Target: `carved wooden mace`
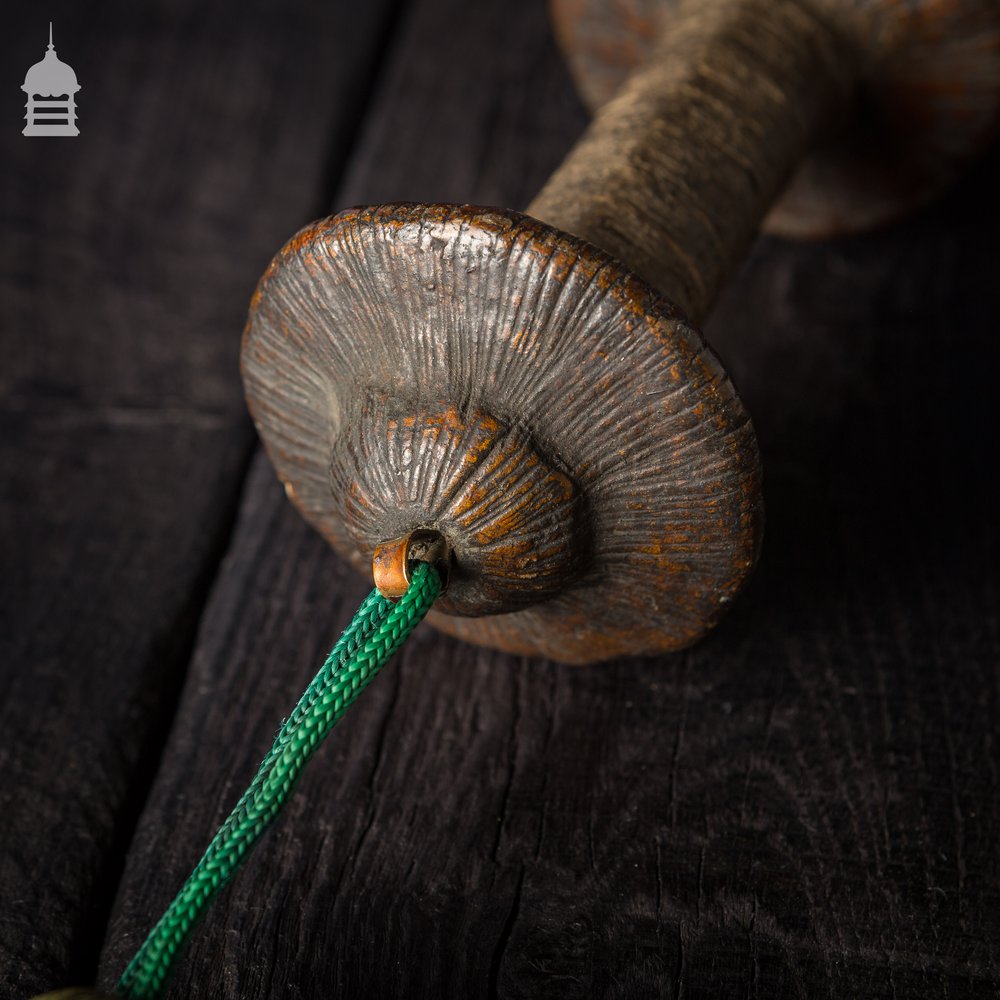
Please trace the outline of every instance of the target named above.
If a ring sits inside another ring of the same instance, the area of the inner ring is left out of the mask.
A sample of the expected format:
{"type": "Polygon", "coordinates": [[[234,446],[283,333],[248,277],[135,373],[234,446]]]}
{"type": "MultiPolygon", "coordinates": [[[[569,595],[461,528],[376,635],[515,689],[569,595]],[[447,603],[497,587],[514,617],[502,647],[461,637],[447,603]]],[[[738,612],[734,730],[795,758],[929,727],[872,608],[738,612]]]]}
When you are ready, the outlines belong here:
{"type": "Polygon", "coordinates": [[[242,364],[249,407],[286,492],[310,523],[359,568],[369,573],[378,550],[382,574],[404,573],[410,543],[451,549],[450,586],[431,618],[438,627],[476,643],[578,663],[684,647],[711,627],[744,584],[757,556],[762,528],[761,469],[750,419],[724,370],[696,329],[764,219],[785,235],[815,235],[876,224],[935,194],[994,132],[1000,107],[1000,5],[990,0],[680,0],[562,0],[555,5],[557,25],[586,93],[598,104],[632,71],[525,213],[465,206],[399,204],[351,210],[304,229],[282,249],[260,281],[244,336],[242,364]]]}

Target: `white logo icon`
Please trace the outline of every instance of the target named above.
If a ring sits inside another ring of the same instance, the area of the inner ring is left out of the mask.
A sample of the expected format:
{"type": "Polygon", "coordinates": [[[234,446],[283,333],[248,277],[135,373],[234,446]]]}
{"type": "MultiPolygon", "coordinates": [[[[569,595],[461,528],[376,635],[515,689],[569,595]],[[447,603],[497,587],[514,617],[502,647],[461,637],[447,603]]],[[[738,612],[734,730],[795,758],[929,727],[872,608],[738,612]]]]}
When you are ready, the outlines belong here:
{"type": "Polygon", "coordinates": [[[80,134],[76,121],[75,94],[82,89],[72,68],[58,59],[52,40],[52,22],[49,26],[49,43],[44,58],[28,69],[22,89],[28,95],[26,107],[26,125],[22,134],[29,136],[76,136],[80,134]]]}

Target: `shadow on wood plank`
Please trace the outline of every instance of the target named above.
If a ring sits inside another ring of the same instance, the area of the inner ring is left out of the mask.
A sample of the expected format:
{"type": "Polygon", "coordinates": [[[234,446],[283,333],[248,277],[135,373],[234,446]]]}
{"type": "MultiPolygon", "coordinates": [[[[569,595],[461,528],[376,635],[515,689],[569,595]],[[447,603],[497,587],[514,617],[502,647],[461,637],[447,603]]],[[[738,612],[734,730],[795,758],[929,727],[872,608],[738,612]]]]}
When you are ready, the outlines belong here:
{"type": "Polygon", "coordinates": [[[238,371],[239,338],[256,277],[279,240],[323,207],[369,90],[395,0],[356,6],[319,3],[206,6],[191,2],[87,6],[66,3],[4,16],[4,66],[20,73],[43,56],[51,16],[58,53],[79,75],[79,138],[26,138],[6,128],[0,267],[5,352],[0,377],[0,458],[5,572],[0,589],[0,767],[0,995],[19,996],[92,977],[127,845],[170,724],[208,586],[225,548],[254,439],[242,400],[238,371]]]}

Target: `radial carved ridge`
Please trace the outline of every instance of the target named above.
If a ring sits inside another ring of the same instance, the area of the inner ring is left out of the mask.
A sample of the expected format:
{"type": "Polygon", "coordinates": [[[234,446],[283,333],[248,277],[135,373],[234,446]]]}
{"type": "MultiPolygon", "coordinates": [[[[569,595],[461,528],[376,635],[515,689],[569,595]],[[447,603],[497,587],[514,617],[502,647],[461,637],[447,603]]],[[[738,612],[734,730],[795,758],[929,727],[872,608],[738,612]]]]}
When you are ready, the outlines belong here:
{"type": "Polygon", "coordinates": [[[257,289],[244,339],[243,368],[248,402],[271,459],[298,509],[326,538],[366,573],[375,544],[417,527],[437,527],[455,549],[455,575],[436,625],[472,641],[577,662],[686,646],[710,627],[746,578],[755,558],[761,523],[759,459],[752,427],[733,386],[697,331],[654,291],[597,248],[518,213],[464,206],[392,205],[346,212],[305,229],[278,254],[257,289]]]}

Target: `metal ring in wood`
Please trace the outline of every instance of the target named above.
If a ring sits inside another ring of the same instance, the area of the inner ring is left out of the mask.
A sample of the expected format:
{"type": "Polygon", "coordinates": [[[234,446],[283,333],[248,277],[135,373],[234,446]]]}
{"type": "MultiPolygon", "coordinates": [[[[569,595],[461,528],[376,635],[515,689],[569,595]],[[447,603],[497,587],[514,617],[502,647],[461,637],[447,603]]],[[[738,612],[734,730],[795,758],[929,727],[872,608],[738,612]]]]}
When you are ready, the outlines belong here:
{"type": "Polygon", "coordinates": [[[435,529],[421,528],[410,532],[403,536],[381,542],[375,549],[372,570],[375,586],[384,597],[394,601],[403,597],[411,584],[411,563],[420,561],[432,564],[437,571],[441,581],[441,594],[446,591],[450,575],[451,551],[445,536],[435,529]]]}

